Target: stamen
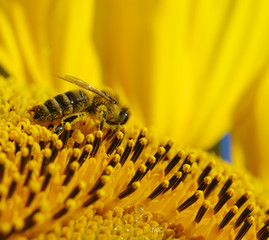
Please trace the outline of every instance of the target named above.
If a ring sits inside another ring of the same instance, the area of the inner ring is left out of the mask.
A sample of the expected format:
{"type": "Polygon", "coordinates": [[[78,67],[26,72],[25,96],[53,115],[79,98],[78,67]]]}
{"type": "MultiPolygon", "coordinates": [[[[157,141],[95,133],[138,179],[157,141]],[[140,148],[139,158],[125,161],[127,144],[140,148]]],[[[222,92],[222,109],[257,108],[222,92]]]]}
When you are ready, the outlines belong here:
{"type": "Polygon", "coordinates": [[[92,204],[101,198],[105,195],[105,192],[103,190],[99,190],[95,193],[97,194],[95,194],[86,201],[84,202],[82,206],[85,207],[86,207],[92,204]]]}
{"type": "Polygon", "coordinates": [[[44,191],[47,187],[51,179],[52,175],[56,172],[56,168],[54,163],[50,163],[48,166],[48,171],[43,182],[41,189],[41,191],[44,191]]]}
{"type": "Polygon", "coordinates": [[[115,154],[112,158],[108,164],[108,166],[112,166],[114,168],[120,160],[120,155],[119,154],[115,154]]]}
{"type": "Polygon", "coordinates": [[[44,175],[47,169],[48,164],[49,165],[52,152],[51,153],[51,149],[45,149],[44,151],[42,163],[40,172],[40,176],[44,175]]]}
{"type": "Polygon", "coordinates": [[[178,163],[183,157],[185,153],[183,151],[179,151],[169,163],[165,169],[165,175],[167,175],[178,163]]]}
{"type": "Polygon", "coordinates": [[[131,138],[127,143],[124,151],[122,155],[120,160],[120,164],[123,166],[124,165],[132,150],[134,146],[134,142],[131,138]]]}
{"type": "Polygon", "coordinates": [[[7,199],[12,197],[13,194],[17,186],[18,181],[19,183],[20,178],[20,174],[18,173],[14,173],[13,176],[13,180],[10,185],[9,190],[7,197],[7,199]]]}
{"type": "Polygon", "coordinates": [[[34,198],[36,195],[36,193],[40,191],[40,184],[36,182],[31,182],[30,187],[31,191],[29,195],[28,199],[25,205],[26,207],[30,206],[30,205],[34,199],[34,198]]]}
{"type": "Polygon", "coordinates": [[[165,155],[165,148],[163,147],[159,147],[157,151],[154,156],[155,158],[154,164],[153,162],[147,169],[147,173],[149,170],[152,170],[163,156],[165,155]]]}
{"type": "Polygon", "coordinates": [[[116,148],[120,145],[124,136],[124,134],[120,131],[118,131],[115,135],[107,151],[107,155],[111,155],[116,148]]]}
{"type": "Polygon", "coordinates": [[[70,192],[70,194],[66,197],[65,201],[67,201],[67,199],[74,198],[78,195],[80,191],[85,189],[87,185],[86,182],[82,181],[70,192]]]}
{"type": "Polygon", "coordinates": [[[36,167],[36,162],[32,160],[32,161],[29,162],[28,167],[29,168],[28,171],[24,184],[24,186],[27,186],[32,176],[33,171],[36,167]]]}
{"type": "Polygon", "coordinates": [[[229,190],[223,194],[221,198],[219,200],[217,204],[215,205],[214,210],[214,214],[216,214],[224,205],[233,195],[234,194],[234,190],[232,189],[229,190]]]}
{"type": "Polygon", "coordinates": [[[208,176],[204,178],[197,190],[199,190],[204,191],[208,186],[211,182],[211,180],[212,182],[211,177],[208,176]]]}
{"type": "Polygon", "coordinates": [[[187,155],[183,162],[178,170],[178,171],[182,171],[183,170],[183,166],[186,164],[190,165],[191,167],[192,165],[195,160],[194,156],[192,154],[188,154],[190,155],[187,155]]]}
{"type": "Polygon", "coordinates": [[[81,132],[79,129],[75,129],[72,135],[73,138],[75,142],[74,143],[73,149],[74,148],[79,148],[82,143],[84,140],[84,134],[82,133],[81,132]]]}
{"type": "Polygon", "coordinates": [[[133,151],[136,152],[138,147],[139,147],[140,143],[139,142],[141,138],[145,138],[146,135],[148,131],[148,129],[144,128],[142,129],[141,130],[139,136],[138,135],[137,140],[134,147],[133,151]]]}
{"type": "Polygon", "coordinates": [[[75,205],[76,205],[75,201],[72,199],[68,199],[66,202],[66,206],[61,209],[55,214],[54,214],[52,218],[55,219],[57,219],[61,217],[65,214],[72,209],[74,209],[75,205]]]}
{"type": "Polygon", "coordinates": [[[24,171],[26,165],[30,158],[31,154],[32,148],[34,141],[33,137],[30,136],[28,140],[28,142],[27,146],[21,149],[22,156],[21,158],[20,173],[22,174],[24,171]]]}
{"type": "Polygon", "coordinates": [[[205,177],[207,176],[215,165],[215,161],[212,161],[208,163],[208,164],[200,175],[197,181],[198,183],[198,185],[200,185],[205,177]]]}
{"type": "Polygon", "coordinates": [[[136,149],[136,151],[135,149],[131,158],[131,162],[132,161],[135,163],[138,158],[142,152],[145,146],[147,145],[148,141],[146,138],[141,138],[138,142],[136,149]]]}
{"type": "Polygon", "coordinates": [[[178,207],[177,210],[180,212],[184,210],[193,204],[199,199],[203,197],[203,192],[199,190],[197,191],[189,198],[178,207]]]}
{"type": "Polygon", "coordinates": [[[93,134],[89,134],[87,135],[86,136],[86,144],[92,144],[93,143],[95,138],[93,134]]]}
{"type": "Polygon", "coordinates": [[[210,202],[206,200],[205,200],[197,213],[196,217],[195,218],[195,222],[198,223],[200,222],[206,212],[209,208],[210,206],[210,202]]]}
{"type": "Polygon", "coordinates": [[[129,186],[125,189],[127,190],[125,190],[118,195],[119,200],[120,199],[124,198],[129,195],[133,193],[135,191],[141,186],[140,182],[135,182],[133,183],[129,186]]]}
{"type": "Polygon", "coordinates": [[[55,160],[57,156],[59,151],[62,149],[63,145],[62,141],[58,139],[58,140],[55,141],[55,144],[53,144],[51,157],[49,161],[51,163],[53,163],[55,160]]]}
{"type": "Polygon", "coordinates": [[[101,143],[102,138],[103,134],[103,132],[99,130],[96,132],[95,140],[94,138],[93,144],[93,148],[91,153],[91,157],[95,157],[101,143]]]}
{"type": "Polygon", "coordinates": [[[258,231],[256,235],[258,239],[259,240],[267,240],[265,239],[269,238],[269,220],[266,224],[265,222],[265,225],[258,231]]]}
{"type": "Polygon", "coordinates": [[[165,152],[161,158],[161,160],[163,160],[169,151],[172,147],[174,143],[172,143],[174,142],[170,140],[170,142],[169,140],[165,146],[164,145],[165,152]]]}
{"type": "Polygon", "coordinates": [[[251,197],[251,192],[246,192],[236,203],[235,205],[239,208],[251,197]]]}
{"type": "MultiPolygon", "coordinates": [[[[76,147],[73,151],[73,152],[65,169],[64,173],[67,174],[70,169],[70,164],[72,164],[72,162],[76,161],[81,152],[81,150],[77,148],[76,147]]],[[[85,151],[85,148],[84,149],[85,151]]]]}
{"type": "Polygon", "coordinates": [[[255,220],[253,216],[249,216],[251,217],[248,217],[241,228],[237,234],[235,238],[235,240],[241,240],[247,232],[254,222],[254,220],[255,220]]]}
{"type": "Polygon", "coordinates": [[[219,225],[219,230],[223,228],[228,224],[238,211],[238,207],[237,206],[233,206],[230,210],[225,216],[222,221],[219,225]]]}
{"type": "Polygon", "coordinates": [[[169,184],[169,181],[168,180],[164,180],[152,193],[147,197],[153,199],[155,198],[160,194],[167,188],[168,188],[169,184]]]}
{"type": "Polygon", "coordinates": [[[224,195],[224,194],[232,184],[235,179],[235,175],[231,175],[224,184],[218,195],[220,199],[223,195],[224,195]]]}
{"type": "Polygon", "coordinates": [[[64,131],[61,134],[59,138],[62,142],[63,145],[62,148],[65,148],[67,144],[69,137],[70,139],[71,133],[71,124],[68,122],[67,122],[64,127],[64,131]]]}
{"type": "Polygon", "coordinates": [[[184,164],[182,167],[182,171],[181,169],[182,175],[172,187],[172,191],[173,190],[183,181],[184,181],[187,175],[191,170],[191,166],[188,164],[184,164]]]}
{"type": "Polygon", "coordinates": [[[236,222],[235,223],[234,227],[235,229],[240,226],[243,221],[245,221],[246,218],[247,220],[247,218],[254,209],[254,205],[252,204],[251,204],[247,206],[238,218],[236,222]]]}
{"type": "Polygon", "coordinates": [[[75,161],[70,164],[70,169],[67,174],[62,185],[66,186],[70,181],[76,171],[79,167],[80,166],[78,162],[75,161]]]}
{"type": "Polygon", "coordinates": [[[85,162],[88,157],[91,151],[92,153],[93,151],[93,146],[90,144],[86,144],[80,157],[78,161],[78,162],[80,165],[81,166],[82,166],[84,162],[85,162]]]}
{"type": "Polygon", "coordinates": [[[204,193],[204,197],[207,198],[211,192],[215,189],[217,185],[221,180],[221,175],[216,175],[213,179],[209,185],[206,189],[204,193]]]}
{"type": "Polygon", "coordinates": [[[91,194],[102,188],[105,184],[109,182],[110,178],[109,175],[105,175],[101,176],[93,187],[88,194],[91,194]]]}
{"type": "MultiPolygon", "coordinates": [[[[144,164],[140,164],[138,167],[138,168],[135,174],[127,186],[129,187],[132,184],[137,181],[139,181],[143,178],[144,174],[145,173],[147,168],[144,164]]],[[[153,156],[151,157],[150,157],[153,162],[155,158],[153,156]]]]}
{"type": "Polygon", "coordinates": [[[183,172],[179,171],[175,173],[174,176],[169,179],[169,186],[165,189],[164,189],[163,193],[167,192],[170,188],[174,186],[174,184],[176,184],[178,180],[182,177],[182,173],[183,172]]]}
{"type": "Polygon", "coordinates": [[[2,181],[4,176],[5,166],[6,159],[7,157],[5,153],[0,153],[0,184],[2,181]]]}

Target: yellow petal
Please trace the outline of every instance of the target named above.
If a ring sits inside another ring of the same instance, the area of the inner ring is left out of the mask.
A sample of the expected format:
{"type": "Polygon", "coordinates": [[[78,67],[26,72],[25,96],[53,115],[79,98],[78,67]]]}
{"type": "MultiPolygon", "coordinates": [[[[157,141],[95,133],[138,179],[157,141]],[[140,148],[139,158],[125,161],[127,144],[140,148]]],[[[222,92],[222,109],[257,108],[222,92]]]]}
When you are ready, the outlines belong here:
{"type": "Polygon", "coordinates": [[[245,165],[255,176],[257,176],[265,182],[269,184],[268,167],[269,167],[268,162],[269,156],[268,152],[269,116],[268,111],[269,97],[268,93],[269,89],[269,72],[267,67],[264,75],[261,80],[260,84],[254,87],[252,92],[251,92],[244,98],[239,106],[240,111],[235,117],[236,124],[232,132],[234,146],[233,158],[235,159],[235,163],[239,166],[245,165]]]}
{"type": "Polygon", "coordinates": [[[264,66],[268,55],[268,33],[269,25],[266,19],[268,15],[268,1],[219,1],[217,5],[212,1],[195,2],[189,1],[155,1],[144,3],[144,1],[118,2],[107,1],[97,4],[97,23],[95,29],[97,40],[98,48],[107,82],[111,85],[118,87],[118,78],[133,107],[141,109],[147,125],[153,125],[162,134],[166,133],[185,144],[190,144],[207,148],[211,146],[226,132],[233,126],[233,114],[238,103],[242,97],[252,86],[256,80],[256,77],[264,66]]]}

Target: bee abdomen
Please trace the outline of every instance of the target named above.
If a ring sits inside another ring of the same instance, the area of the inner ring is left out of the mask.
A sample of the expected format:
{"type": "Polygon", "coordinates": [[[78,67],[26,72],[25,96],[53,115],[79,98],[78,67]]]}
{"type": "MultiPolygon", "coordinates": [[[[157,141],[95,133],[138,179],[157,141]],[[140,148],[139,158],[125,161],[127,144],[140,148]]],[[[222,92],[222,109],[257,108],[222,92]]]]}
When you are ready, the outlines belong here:
{"type": "Polygon", "coordinates": [[[61,94],[57,95],[57,96],[46,101],[45,103],[35,107],[34,109],[35,113],[34,115],[34,119],[38,121],[52,121],[74,113],[81,112],[85,111],[85,110],[89,104],[89,101],[88,96],[84,91],[80,90],[73,90],[75,91],[71,91],[61,94]]]}

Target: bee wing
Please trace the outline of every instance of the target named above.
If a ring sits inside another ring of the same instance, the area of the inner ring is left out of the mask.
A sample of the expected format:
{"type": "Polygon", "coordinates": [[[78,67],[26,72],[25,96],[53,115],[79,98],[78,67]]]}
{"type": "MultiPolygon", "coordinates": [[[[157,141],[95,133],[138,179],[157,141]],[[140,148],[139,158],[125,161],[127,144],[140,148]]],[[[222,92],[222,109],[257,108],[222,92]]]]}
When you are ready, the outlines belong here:
{"type": "Polygon", "coordinates": [[[63,77],[57,76],[60,78],[64,80],[74,84],[80,87],[95,93],[104,98],[110,102],[115,102],[115,101],[112,97],[97,89],[93,86],[87,83],[82,80],[70,75],[66,75],[63,77]]]}

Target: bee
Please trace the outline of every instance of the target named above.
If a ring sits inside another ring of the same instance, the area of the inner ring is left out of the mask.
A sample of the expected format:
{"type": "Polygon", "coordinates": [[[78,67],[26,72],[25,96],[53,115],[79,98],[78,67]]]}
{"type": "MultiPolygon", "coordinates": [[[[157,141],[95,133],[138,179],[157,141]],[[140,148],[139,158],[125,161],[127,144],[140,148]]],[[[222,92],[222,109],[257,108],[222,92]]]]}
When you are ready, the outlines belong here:
{"type": "Polygon", "coordinates": [[[34,113],[33,116],[34,121],[41,123],[52,122],[55,120],[63,119],[61,123],[55,128],[54,132],[58,134],[63,130],[64,125],[68,122],[72,122],[81,115],[88,114],[94,118],[101,119],[100,130],[102,130],[105,122],[110,127],[115,128],[126,123],[129,117],[130,113],[129,109],[121,104],[118,97],[111,91],[100,91],[93,86],[75,77],[68,75],[59,78],[81,87],[81,89],[73,90],[60,94],[46,101],[42,104],[33,107],[30,111],[34,113]]]}

